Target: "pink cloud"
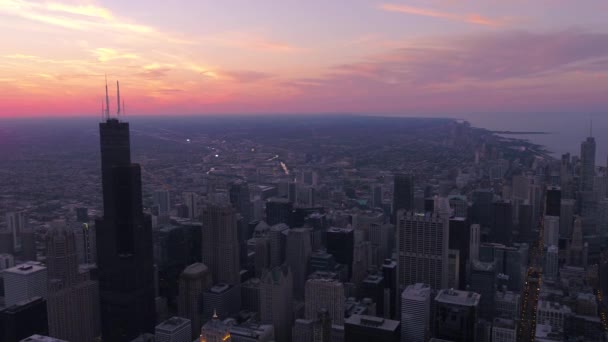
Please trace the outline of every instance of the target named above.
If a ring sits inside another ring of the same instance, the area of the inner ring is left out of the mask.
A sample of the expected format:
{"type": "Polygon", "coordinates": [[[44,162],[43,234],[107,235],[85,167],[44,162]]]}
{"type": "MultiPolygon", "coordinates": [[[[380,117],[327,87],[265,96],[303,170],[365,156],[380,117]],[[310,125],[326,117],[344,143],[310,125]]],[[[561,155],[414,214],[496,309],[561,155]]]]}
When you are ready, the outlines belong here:
{"type": "Polygon", "coordinates": [[[417,7],[401,4],[395,4],[388,3],[380,5],[380,8],[385,11],[421,16],[437,18],[484,26],[501,26],[507,23],[507,19],[497,19],[485,17],[475,13],[467,14],[458,14],[434,10],[432,9],[417,7]]]}

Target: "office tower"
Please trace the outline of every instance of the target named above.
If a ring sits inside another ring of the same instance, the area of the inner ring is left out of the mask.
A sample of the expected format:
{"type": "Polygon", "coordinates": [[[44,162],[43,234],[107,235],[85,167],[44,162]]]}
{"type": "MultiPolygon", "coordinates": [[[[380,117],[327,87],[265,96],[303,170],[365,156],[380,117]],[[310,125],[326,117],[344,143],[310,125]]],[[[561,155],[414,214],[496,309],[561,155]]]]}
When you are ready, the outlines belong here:
{"type": "Polygon", "coordinates": [[[443,339],[455,342],[460,342],[477,341],[476,336],[477,331],[478,309],[480,299],[480,295],[474,292],[449,289],[444,289],[439,291],[434,300],[434,305],[433,334],[435,338],[443,339]]]}
{"type": "Polygon", "coordinates": [[[194,192],[190,191],[182,192],[182,197],[183,203],[187,208],[187,215],[186,217],[192,220],[198,220],[200,215],[199,200],[199,195],[194,192]]]}
{"type": "Polygon", "coordinates": [[[368,241],[360,241],[355,244],[353,252],[353,256],[352,273],[351,281],[356,287],[360,287],[361,283],[365,278],[371,265],[370,263],[372,254],[372,244],[368,241]]]}
{"type": "Polygon", "coordinates": [[[37,261],[36,238],[35,231],[31,228],[25,228],[22,229],[20,233],[21,251],[21,258],[24,260],[33,261],[37,261]]]}
{"type": "Polygon", "coordinates": [[[473,261],[471,266],[470,285],[470,290],[480,294],[479,307],[479,317],[491,320],[494,314],[494,298],[496,290],[496,279],[497,275],[494,263],[490,263],[478,261],[473,261]]]}
{"type": "Polygon", "coordinates": [[[384,342],[399,342],[400,322],[392,320],[371,316],[355,314],[346,319],[344,325],[344,340],[350,342],[367,342],[371,341],[384,342]]]}
{"type": "Polygon", "coordinates": [[[266,206],[266,221],[270,226],[282,223],[286,224],[288,226],[292,226],[293,214],[293,204],[290,200],[282,198],[272,198],[267,201],[266,206]]]}
{"type": "Polygon", "coordinates": [[[557,279],[558,269],[559,269],[558,256],[558,247],[554,245],[550,245],[547,249],[545,256],[545,261],[544,274],[547,279],[557,279]]]}
{"type": "Polygon", "coordinates": [[[116,342],[129,341],[143,333],[154,333],[155,319],[153,252],[151,218],[143,213],[141,176],[140,165],[131,163],[130,150],[129,124],[110,117],[106,109],[106,121],[99,124],[101,157],[103,201],[104,217],[96,220],[97,262],[99,274],[99,280],[102,332],[103,339],[116,342]]]}
{"type": "Polygon", "coordinates": [[[395,174],[394,177],[393,200],[393,216],[395,216],[399,210],[403,210],[410,211],[414,209],[414,176],[411,174],[395,174]]]}
{"type": "Polygon", "coordinates": [[[517,342],[517,326],[516,322],[512,319],[499,318],[495,318],[493,322],[492,331],[492,342],[517,342]]]}
{"type": "Polygon", "coordinates": [[[332,342],[332,320],[329,313],[326,309],[322,309],[318,311],[317,319],[313,325],[313,342],[332,342]]]}
{"type": "Polygon", "coordinates": [[[308,274],[308,262],[312,253],[311,238],[311,229],[307,228],[296,228],[288,231],[286,242],[286,263],[289,267],[293,275],[294,293],[294,297],[300,299],[304,299],[304,287],[308,274]]]}
{"type": "Polygon", "coordinates": [[[574,218],[576,201],[573,199],[562,199],[560,209],[560,225],[559,230],[560,238],[564,238],[569,239],[572,235],[574,218]]]}
{"type": "Polygon", "coordinates": [[[537,238],[537,234],[533,231],[538,223],[534,221],[533,212],[533,208],[529,201],[525,201],[518,205],[518,218],[519,236],[520,241],[529,242],[535,241],[537,238]]]}
{"type": "Polygon", "coordinates": [[[219,319],[218,315],[214,313],[212,319],[207,322],[201,329],[200,342],[231,342],[232,340],[230,332],[230,326],[226,324],[219,319]]]}
{"type": "Polygon", "coordinates": [[[241,294],[240,285],[236,285],[220,283],[215,285],[203,293],[203,321],[212,318],[214,313],[216,313],[222,317],[228,317],[237,313],[238,313],[241,307],[241,294]]]}
{"type": "Polygon", "coordinates": [[[158,190],[153,193],[153,204],[158,207],[159,212],[159,216],[166,215],[170,214],[169,213],[171,208],[170,195],[168,190],[158,190]]]}
{"type": "Polygon", "coordinates": [[[314,338],[313,333],[315,321],[310,319],[296,319],[292,328],[292,342],[313,342],[314,338]]]}
{"type": "Polygon", "coordinates": [[[287,342],[291,340],[291,329],[293,322],[293,279],[292,274],[287,266],[280,266],[268,271],[261,277],[260,294],[260,319],[262,323],[273,324],[275,329],[275,337],[277,341],[285,341],[287,342]]]}
{"type": "Polygon", "coordinates": [[[159,324],[155,328],[155,342],[192,342],[192,329],[191,320],[179,317],[172,317],[167,320],[159,324]]]}
{"type": "Polygon", "coordinates": [[[84,207],[78,207],[76,208],[75,209],[76,217],[76,221],[82,223],[87,223],[91,220],[90,219],[88,211],[88,208],[84,207]]]}
{"type": "Polygon", "coordinates": [[[238,284],[240,280],[239,249],[239,244],[237,238],[237,226],[236,215],[233,208],[228,206],[208,206],[203,209],[202,216],[202,262],[210,269],[213,281],[219,283],[238,284]]]}
{"type": "Polygon", "coordinates": [[[48,294],[47,287],[47,268],[37,263],[26,263],[4,270],[5,306],[9,307],[18,303],[34,297],[41,297],[46,299],[48,294]]]}
{"type": "Polygon", "coordinates": [[[229,194],[230,202],[233,207],[239,213],[245,218],[245,222],[249,222],[251,218],[251,205],[249,189],[248,183],[244,181],[236,181],[231,183],[229,189],[229,194]]]}
{"type": "Polygon", "coordinates": [[[494,196],[491,190],[487,189],[478,189],[473,192],[472,197],[471,219],[472,223],[476,223],[482,226],[486,227],[490,227],[492,223],[492,205],[494,196]]]}
{"type": "Polygon", "coordinates": [[[492,242],[507,244],[511,243],[512,239],[513,228],[512,224],[513,220],[512,204],[511,201],[505,200],[502,200],[493,202],[493,220],[491,234],[490,238],[492,242]]]}
{"type": "Polygon", "coordinates": [[[397,216],[397,220],[398,283],[401,288],[417,283],[429,284],[432,289],[438,290],[447,286],[448,253],[449,233],[449,222],[447,216],[441,213],[431,213],[421,214],[401,211],[397,216]]]}
{"type": "Polygon", "coordinates": [[[0,311],[0,341],[7,342],[17,342],[34,334],[48,335],[47,303],[45,299],[40,297],[34,297],[20,302],[14,305],[8,306],[0,311]]]}
{"type": "Polygon", "coordinates": [[[587,267],[588,249],[587,243],[583,241],[582,223],[582,219],[580,217],[576,217],[574,223],[574,227],[572,237],[568,251],[568,257],[567,264],[570,266],[583,267],[587,267]]]}
{"type": "Polygon", "coordinates": [[[94,224],[90,224],[86,222],[74,222],[69,224],[75,235],[76,245],[76,249],[78,257],[78,264],[95,264],[97,259],[96,240],[96,228],[94,224]]]}
{"type": "Polygon", "coordinates": [[[76,250],[76,243],[74,231],[68,227],[64,221],[55,221],[46,238],[47,260],[49,286],[48,301],[47,305],[48,309],[49,335],[70,341],[91,341],[100,336],[99,297],[99,285],[97,281],[83,278],[79,273],[78,258],[76,250]]]}
{"type": "Polygon", "coordinates": [[[0,253],[14,254],[15,252],[11,230],[5,229],[0,228],[0,253]]]}
{"type": "Polygon", "coordinates": [[[331,317],[333,324],[343,325],[344,321],[344,301],[345,297],[344,290],[344,284],[334,279],[324,278],[317,278],[315,279],[310,279],[306,282],[305,289],[305,318],[315,320],[320,309],[326,309],[331,317]]]}
{"type": "Polygon", "coordinates": [[[474,260],[478,260],[479,258],[480,236],[481,232],[480,231],[480,225],[478,224],[472,224],[470,227],[470,241],[469,246],[470,250],[469,253],[469,262],[472,262],[474,260]]]}
{"type": "Polygon", "coordinates": [[[31,336],[20,341],[21,342],[69,342],[69,341],[41,335],[36,334],[31,336]]]}
{"type": "Polygon", "coordinates": [[[543,242],[545,246],[558,245],[559,239],[560,218],[556,216],[544,216],[543,242]]]}
{"type": "Polygon", "coordinates": [[[260,297],[261,289],[260,287],[261,283],[259,278],[251,278],[241,284],[241,309],[253,312],[260,312],[260,297]]]}
{"type": "Polygon", "coordinates": [[[21,246],[21,231],[27,227],[28,223],[28,217],[25,211],[19,211],[17,212],[10,212],[6,214],[6,226],[11,235],[13,250],[20,250],[21,246]]]}
{"type": "Polygon", "coordinates": [[[454,217],[462,217],[467,218],[468,216],[468,202],[466,197],[461,195],[452,195],[448,197],[449,199],[449,203],[450,207],[453,212],[454,217]]]}
{"type": "Polygon", "coordinates": [[[397,264],[394,260],[390,259],[385,259],[382,265],[382,274],[384,281],[385,291],[388,291],[390,304],[389,311],[389,318],[393,318],[396,317],[397,312],[397,302],[399,301],[397,293],[398,286],[397,271],[397,264]]]}
{"type": "Polygon", "coordinates": [[[285,259],[285,254],[286,236],[289,232],[289,228],[285,223],[280,223],[272,226],[268,231],[268,235],[270,246],[270,267],[276,267],[282,265],[285,259]]]}
{"type": "Polygon", "coordinates": [[[430,332],[429,327],[431,303],[431,290],[429,286],[421,283],[410,285],[401,293],[401,341],[425,342],[430,332]]]}
{"type": "MultiPolygon", "coordinates": [[[[448,284],[447,288],[455,288],[457,289],[461,287],[460,284],[460,250],[448,249],[448,266],[447,270],[448,274],[448,281],[447,279],[448,284]]],[[[466,276],[466,271],[465,274],[466,276]]]]}
{"type": "Polygon", "coordinates": [[[548,186],[546,194],[545,215],[551,216],[555,216],[559,217],[561,210],[561,188],[554,186],[548,186]]]}
{"type": "Polygon", "coordinates": [[[352,273],[352,267],[354,255],[354,230],[351,228],[341,228],[331,227],[326,233],[327,252],[333,255],[337,263],[346,265],[348,268],[348,276],[350,280],[352,273]]]}
{"type": "MultiPolygon", "coordinates": [[[[381,274],[377,274],[374,272],[369,274],[363,280],[358,288],[358,294],[360,298],[368,298],[372,300],[376,305],[376,311],[379,316],[385,316],[385,312],[388,317],[388,311],[385,310],[387,305],[390,305],[390,292],[388,292],[389,296],[388,298],[385,298],[385,294],[384,279],[381,274]]],[[[390,307],[387,309],[390,310],[390,307]]]]}
{"type": "Polygon", "coordinates": [[[591,136],[581,143],[581,152],[580,154],[581,158],[580,181],[580,191],[594,191],[595,164],[595,160],[596,146],[595,139],[591,136]]]}
{"type": "Polygon", "coordinates": [[[519,317],[520,313],[520,294],[512,291],[507,291],[504,287],[496,292],[494,297],[495,309],[495,317],[515,319],[519,317]]]}
{"type": "Polygon", "coordinates": [[[394,225],[390,224],[384,224],[372,223],[369,227],[368,235],[373,249],[376,253],[374,254],[373,263],[375,265],[380,266],[385,259],[390,257],[391,251],[392,242],[394,235],[394,225]]]}
{"type": "Polygon", "coordinates": [[[381,208],[383,203],[383,191],[382,186],[383,185],[379,184],[373,187],[372,200],[372,206],[376,208],[381,208]]]}
{"type": "Polygon", "coordinates": [[[187,318],[192,324],[193,336],[190,338],[195,338],[198,334],[199,327],[203,325],[203,292],[211,288],[212,284],[212,278],[209,270],[206,265],[199,263],[194,263],[185,268],[179,278],[179,294],[177,300],[177,310],[179,317],[187,318]]]}
{"type": "MultiPolygon", "coordinates": [[[[453,287],[458,288],[464,288],[466,281],[466,273],[467,265],[471,252],[471,247],[475,245],[471,239],[471,226],[467,219],[463,217],[452,217],[449,221],[449,249],[460,252],[458,254],[458,263],[457,265],[458,271],[457,275],[458,281],[453,287]]],[[[456,253],[452,253],[453,258],[456,253]]]]}
{"type": "Polygon", "coordinates": [[[248,240],[247,245],[248,254],[253,253],[253,265],[254,273],[256,277],[260,277],[263,270],[270,267],[270,253],[271,249],[270,240],[268,237],[255,237],[248,240]]]}
{"type": "Polygon", "coordinates": [[[10,254],[0,254],[0,270],[2,270],[14,267],[14,256],[10,254]]]}

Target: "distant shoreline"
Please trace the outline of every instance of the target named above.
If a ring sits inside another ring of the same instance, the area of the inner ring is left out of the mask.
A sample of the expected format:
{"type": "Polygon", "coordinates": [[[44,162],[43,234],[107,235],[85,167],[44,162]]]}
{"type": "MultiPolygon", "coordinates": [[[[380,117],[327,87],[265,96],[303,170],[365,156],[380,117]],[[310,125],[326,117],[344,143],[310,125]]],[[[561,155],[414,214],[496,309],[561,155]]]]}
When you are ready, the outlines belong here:
{"type": "Polygon", "coordinates": [[[512,135],[536,135],[547,134],[551,134],[550,132],[534,131],[490,131],[495,134],[512,135]]]}

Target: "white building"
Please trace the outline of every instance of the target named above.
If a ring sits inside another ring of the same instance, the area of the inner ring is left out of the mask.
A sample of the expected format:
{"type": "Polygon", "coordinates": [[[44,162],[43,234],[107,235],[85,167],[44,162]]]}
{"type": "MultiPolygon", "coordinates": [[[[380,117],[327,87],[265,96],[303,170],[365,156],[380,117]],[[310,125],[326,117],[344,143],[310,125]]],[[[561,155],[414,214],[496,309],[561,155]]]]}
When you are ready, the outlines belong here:
{"type": "Polygon", "coordinates": [[[340,325],[344,325],[344,299],[345,301],[344,287],[343,283],[334,279],[326,278],[318,278],[314,279],[310,279],[306,282],[305,289],[305,319],[312,320],[316,320],[320,309],[326,309],[328,312],[333,324],[340,325]]]}
{"type": "Polygon", "coordinates": [[[409,285],[403,292],[401,296],[401,338],[404,341],[419,342],[425,342],[429,332],[429,325],[431,301],[431,290],[429,285],[418,283],[413,285],[409,285]]]}
{"type": "Polygon", "coordinates": [[[492,342],[516,342],[517,332],[515,320],[509,319],[496,318],[492,327],[492,342]]]}
{"type": "Polygon", "coordinates": [[[557,246],[559,241],[560,218],[557,216],[548,216],[548,215],[544,217],[543,242],[545,246],[557,246]]]}
{"type": "Polygon", "coordinates": [[[539,300],[537,310],[537,324],[543,324],[550,325],[554,329],[562,329],[564,325],[564,320],[566,316],[572,314],[572,310],[568,306],[564,305],[554,302],[543,300],[539,300]]]}
{"type": "Polygon", "coordinates": [[[177,317],[173,317],[157,325],[155,329],[155,338],[156,342],[192,342],[192,330],[191,321],[185,318],[177,317]]]}
{"type": "Polygon", "coordinates": [[[29,262],[4,270],[5,305],[8,307],[22,301],[27,300],[33,297],[38,297],[47,298],[47,268],[36,262],[29,262]]]}
{"type": "Polygon", "coordinates": [[[558,252],[558,246],[554,245],[549,246],[545,255],[545,265],[544,272],[546,279],[556,279],[558,274],[559,267],[558,252]]]}

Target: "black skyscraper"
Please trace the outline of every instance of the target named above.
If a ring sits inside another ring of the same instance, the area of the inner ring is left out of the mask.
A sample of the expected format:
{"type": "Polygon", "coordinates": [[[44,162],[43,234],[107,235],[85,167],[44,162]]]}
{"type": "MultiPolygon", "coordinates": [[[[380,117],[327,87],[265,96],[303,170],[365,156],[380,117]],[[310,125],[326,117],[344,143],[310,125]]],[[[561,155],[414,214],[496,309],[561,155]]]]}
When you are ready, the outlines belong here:
{"type": "Polygon", "coordinates": [[[551,216],[555,216],[560,217],[561,201],[561,188],[557,187],[548,187],[546,194],[546,215],[551,216]]]}
{"type": "Polygon", "coordinates": [[[131,163],[130,153],[129,125],[114,118],[107,118],[106,122],[100,123],[103,198],[104,208],[104,217],[96,221],[97,242],[102,330],[103,341],[130,341],[143,333],[153,333],[155,325],[154,282],[153,269],[153,251],[151,225],[151,218],[143,213],[140,165],[131,163]]]}
{"type": "Polygon", "coordinates": [[[513,219],[511,202],[507,200],[502,200],[493,202],[493,221],[490,241],[508,245],[512,242],[513,226],[512,228],[513,219]]]}
{"type": "Polygon", "coordinates": [[[410,211],[414,209],[414,179],[413,175],[409,174],[395,174],[394,177],[393,205],[393,210],[394,216],[398,210],[404,209],[410,211]]]}
{"type": "Polygon", "coordinates": [[[352,274],[352,266],[354,255],[354,230],[351,228],[331,228],[326,232],[327,252],[333,255],[337,263],[346,265],[348,268],[348,273],[349,279],[352,274]]]}
{"type": "Polygon", "coordinates": [[[266,222],[271,226],[276,224],[283,223],[291,227],[292,225],[293,207],[293,203],[286,199],[280,198],[270,198],[266,204],[266,222]]]}
{"type": "Polygon", "coordinates": [[[30,336],[35,334],[48,335],[48,327],[47,304],[46,300],[40,297],[34,297],[27,301],[24,301],[10,307],[0,310],[0,341],[5,342],[17,342],[30,336]]]}

